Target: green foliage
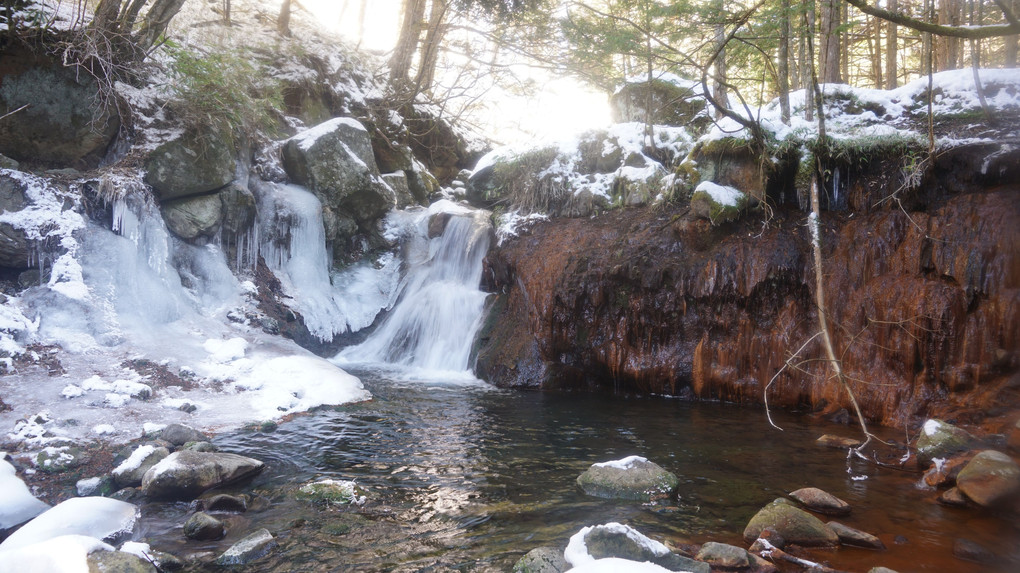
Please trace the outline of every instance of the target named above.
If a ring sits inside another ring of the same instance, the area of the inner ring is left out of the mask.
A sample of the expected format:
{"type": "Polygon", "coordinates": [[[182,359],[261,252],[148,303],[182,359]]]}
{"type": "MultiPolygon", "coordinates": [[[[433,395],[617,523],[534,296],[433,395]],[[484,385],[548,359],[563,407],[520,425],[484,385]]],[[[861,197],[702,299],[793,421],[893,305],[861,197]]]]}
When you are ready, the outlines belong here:
{"type": "Polygon", "coordinates": [[[281,84],[271,79],[253,55],[240,50],[224,50],[206,54],[170,45],[172,85],[174,96],[171,106],[189,129],[201,131],[209,127],[228,132],[237,140],[253,137],[260,133],[273,133],[278,130],[278,118],[284,106],[281,84]]]}

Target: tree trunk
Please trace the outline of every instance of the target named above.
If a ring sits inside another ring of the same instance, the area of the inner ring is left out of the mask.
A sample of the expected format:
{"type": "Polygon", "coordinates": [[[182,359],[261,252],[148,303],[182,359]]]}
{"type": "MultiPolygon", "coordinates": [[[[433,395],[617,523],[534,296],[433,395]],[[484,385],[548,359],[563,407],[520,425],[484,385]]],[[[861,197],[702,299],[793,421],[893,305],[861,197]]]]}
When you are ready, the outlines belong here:
{"type": "MultiPolygon", "coordinates": [[[[896,24],[892,22],[886,22],[886,28],[885,79],[885,89],[890,90],[898,87],[898,28],[896,24]]],[[[898,11],[898,0],[888,0],[888,6],[891,11],[898,11]]]]}
{"type": "Polygon", "coordinates": [[[789,48],[790,36],[790,0],[781,0],[781,28],[779,48],[777,77],[782,121],[788,125],[791,115],[789,95],[790,87],[790,52],[789,48]]]}
{"type": "Polygon", "coordinates": [[[404,85],[409,81],[410,71],[414,55],[417,51],[425,7],[425,0],[403,0],[403,18],[400,32],[396,46],[390,60],[390,82],[396,86],[404,85]]]}
{"type": "Polygon", "coordinates": [[[291,15],[291,10],[292,0],[283,0],[277,21],[277,30],[280,35],[286,37],[291,37],[291,32],[289,26],[291,15]]]}
{"type": "Polygon", "coordinates": [[[804,14],[805,28],[802,38],[801,50],[802,58],[802,79],[804,87],[804,106],[805,120],[809,122],[813,121],[814,113],[814,107],[813,102],[816,76],[814,72],[815,68],[813,43],[815,32],[816,13],[814,0],[807,0],[806,5],[806,10],[804,14]]]}
{"type": "MultiPolygon", "coordinates": [[[[1020,46],[1020,35],[1013,35],[1004,38],[1004,66],[1008,68],[1012,68],[1017,66],[1018,46],[1020,46]]],[[[1012,12],[1020,18],[1020,0],[1012,0],[1012,12]]]]}
{"type": "Polygon", "coordinates": [[[873,17],[867,17],[866,35],[867,43],[871,65],[871,75],[876,89],[882,89],[883,85],[882,60],[881,53],[881,33],[882,25],[878,19],[873,17]]]}
{"type": "MultiPolygon", "coordinates": [[[[718,52],[714,63],[713,94],[716,100],[723,106],[729,108],[727,82],[728,84],[725,48],[726,36],[723,12],[724,8],[724,0],[713,0],[712,7],[713,11],[716,15],[717,21],[714,27],[714,44],[718,52]]],[[[721,116],[721,112],[717,112],[717,117],[721,116]]]]}
{"type": "Polygon", "coordinates": [[[415,84],[415,93],[431,93],[434,84],[435,72],[441,45],[447,27],[446,18],[448,6],[446,0],[432,0],[428,25],[424,41],[421,45],[420,62],[415,84]]]}
{"type": "Polygon", "coordinates": [[[819,65],[822,72],[820,80],[823,83],[841,83],[840,74],[840,36],[838,29],[840,22],[840,8],[837,0],[822,0],[821,19],[819,65]]]}

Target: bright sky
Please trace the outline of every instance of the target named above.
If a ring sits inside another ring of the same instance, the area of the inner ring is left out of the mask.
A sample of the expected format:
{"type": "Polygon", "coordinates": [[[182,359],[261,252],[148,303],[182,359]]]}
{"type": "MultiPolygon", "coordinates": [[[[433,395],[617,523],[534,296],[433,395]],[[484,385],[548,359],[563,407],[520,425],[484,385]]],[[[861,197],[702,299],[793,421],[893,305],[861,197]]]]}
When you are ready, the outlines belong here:
{"type": "MultiPolygon", "coordinates": [[[[547,73],[535,69],[531,74],[543,88],[531,99],[492,92],[491,97],[501,99],[498,105],[490,106],[497,111],[481,120],[492,125],[495,132],[489,135],[507,144],[518,143],[538,139],[557,139],[574,133],[609,125],[609,108],[606,96],[571,79],[550,77],[547,73]]],[[[365,29],[361,42],[361,48],[383,52],[391,50],[396,42],[400,23],[398,16],[401,0],[366,0],[365,29]]],[[[321,24],[326,28],[340,33],[352,41],[358,40],[358,10],[362,0],[302,0],[302,5],[315,13],[321,24]]]]}

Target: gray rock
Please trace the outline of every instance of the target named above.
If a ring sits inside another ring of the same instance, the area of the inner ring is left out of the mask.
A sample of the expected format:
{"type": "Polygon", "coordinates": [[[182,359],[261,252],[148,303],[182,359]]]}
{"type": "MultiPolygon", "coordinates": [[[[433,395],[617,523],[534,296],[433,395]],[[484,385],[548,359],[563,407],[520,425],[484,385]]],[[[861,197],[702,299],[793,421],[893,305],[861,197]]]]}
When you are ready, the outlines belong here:
{"type": "Polygon", "coordinates": [[[161,204],[161,212],[169,230],[179,237],[186,240],[193,240],[201,236],[212,237],[218,229],[223,219],[223,204],[219,194],[212,194],[192,196],[170,201],[166,201],[161,204]]]}
{"type": "Polygon", "coordinates": [[[247,232],[253,225],[257,215],[255,198],[251,191],[236,183],[232,183],[220,191],[218,195],[222,203],[222,227],[224,231],[235,235],[247,232]]]}
{"type": "Polygon", "coordinates": [[[127,460],[115,468],[111,473],[115,484],[121,488],[139,486],[145,473],[153,466],[171,454],[166,447],[155,447],[151,445],[144,445],[138,447],[127,460]]]}
{"type": "Polygon", "coordinates": [[[962,469],[957,477],[957,487],[967,498],[984,507],[994,507],[1020,494],[1020,466],[1006,454],[992,450],[986,450],[979,453],[962,469]]]}
{"type": "Polygon", "coordinates": [[[658,465],[643,458],[632,456],[620,461],[594,464],[577,479],[577,483],[585,493],[596,497],[639,500],[649,500],[657,497],[670,495],[678,488],[679,480],[675,475],[658,465]]]}
{"type": "Polygon", "coordinates": [[[96,551],[87,556],[88,573],[157,573],[157,569],[152,563],[134,554],[118,551],[96,551]]]}
{"type": "Polygon", "coordinates": [[[102,496],[106,496],[115,491],[115,486],[112,477],[108,476],[96,477],[78,480],[76,483],[76,494],[81,497],[94,496],[92,495],[102,496]]]}
{"type": "Polygon", "coordinates": [[[87,73],[82,73],[57,61],[41,61],[38,50],[27,53],[15,47],[4,53],[4,68],[0,82],[0,109],[11,112],[27,104],[29,106],[5,118],[0,124],[0,153],[17,160],[39,162],[54,166],[96,166],[119,131],[120,120],[113,102],[104,100],[94,79],[87,73]]]}
{"type": "Polygon", "coordinates": [[[593,527],[584,537],[584,542],[589,555],[596,559],[613,557],[641,562],[652,562],[671,571],[685,571],[693,573],[710,573],[710,564],[693,560],[668,551],[664,547],[661,552],[654,551],[645,543],[638,543],[631,534],[618,524],[608,524],[593,527]]]}
{"type": "Polygon", "coordinates": [[[188,450],[182,450],[172,454],[151,468],[143,478],[141,490],[147,497],[161,499],[192,499],[206,490],[256,475],[265,467],[262,461],[234,454],[197,452],[188,450]]]}
{"type": "MultiPolygon", "coordinates": [[[[8,223],[0,223],[0,266],[19,268],[29,267],[30,249],[27,238],[23,230],[19,229],[8,223]]],[[[25,194],[25,185],[17,179],[5,173],[0,173],[0,212],[17,212],[26,208],[30,203],[25,194]]]]}
{"type": "Polygon", "coordinates": [[[188,539],[199,540],[214,540],[222,538],[225,534],[225,527],[223,522],[208,514],[200,511],[195,513],[187,519],[183,526],[183,533],[188,539]]]}
{"type": "Polygon", "coordinates": [[[248,498],[244,495],[237,495],[217,494],[205,499],[198,500],[198,506],[206,511],[216,511],[242,513],[248,510],[248,498]]]}
{"type": "Polygon", "coordinates": [[[841,544],[880,550],[886,548],[883,542],[876,536],[831,520],[827,524],[837,535],[841,544]]]}
{"type": "Polygon", "coordinates": [[[828,546],[837,545],[838,537],[834,531],[820,520],[805,511],[791,505],[783,499],[778,499],[763,508],[750,520],[743,533],[745,541],[751,542],[755,540],[763,530],[770,527],[775,529],[786,542],[807,546],[828,546]]]}
{"type": "Polygon", "coordinates": [[[0,154],[0,168],[14,170],[18,170],[20,166],[19,162],[4,155],[0,154]]]}
{"type": "Polygon", "coordinates": [[[699,95],[701,88],[695,81],[679,83],[662,79],[653,79],[650,83],[646,80],[628,82],[610,98],[610,110],[615,123],[638,122],[643,123],[648,120],[647,109],[651,97],[651,115],[652,123],[658,125],[686,126],[695,131],[704,130],[712,120],[706,113],[706,100],[699,95]]]}
{"type": "Polygon", "coordinates": [[[60,446],[45,449],[39,452],[36,457],[36,464],[38,469],[47,473],[60,473],[77,467],[87,462],[90,458],[89,454],[82,448],[78,446],[60,446]]]}
{"type": "Polygon", "coordinates": [[[699,551],[696,557],[699,561],[703,561],[714,567],[733,569],[734,568],[747,568],[754,562],[746,549],[726,544],[714,542],[706,542],[699,551]]]}
{"type": "Polygon", "coordinates": [[[220,565],[243,565],[256,560],[266,555],[277,546],[276,540],[267,529],[261,529],[242,539],[233,545],[215,561],[220,565]]]}
{"type": "Polygon", "coordinates": [[[930,419],[925,422],[916,444],[918,462],[923,468],[935,458],[947,458],[958,452],[971,448],[977,443],[976,438],[964,430],[942,421],[934,419],[930,419]]]}
{"type": "MultiPolygon", "coordinates": [[[[367,130],[355,120],[348,118],[335,118],[299,134],[287,141],[282,148],[283,167],[292,180],[307,187],[318,196],[324,207],[335,211],[337,217],[346,216],[356,221],[359,227],[367,228],[395,206],[396,199],[394,193],[381,178],[374,156],[367,130]]],[[[327,225],[327,241],[341,237],[328,235],[330,225],[327,225]]]]}
{"type": "Polygon", "coordinates": [[[210,192],[224,187],[233,180],[235,166],[232,145],[228,138],[213,131],[206,131],[201,138],[183,137],[165,143],[151,153],[145,165],[146,172],[144,181],[154,189],[162,201],[166,201],[210,192]]]}
{"type": "Polygon", "coordinates": [[[366,492],[352,481],[328,479],[322,479],[304,485],[297,490],[296,498],[324,505],[359,505],[365,502],[366,492]]]}
{"type": "Polygon", "coordinates": [[[870,568],[867,573],[898,573],[897,571],[881,566],[870,568]]]}
{"type": "Polygon", "coordinates": [[[191,442],[187,442],[182,448],[184,449],[201,452],[215,452],[220,451],[218,447],[210,442],[206,441],[193,441],[191,442]]]}
{"type": "Polygon", "coordinates": [[[540,547],[530,551],[519,560],[515,564],[512,570],[513,573],[562,573],[570,569],[570,565],[566,561],[563,556],[563,550],[551,547],[540,547]]]}
{"type": "Polygon", "coordinates": [[[848,515],[851,511],[850,505],[844,501],[820,489],[811,487],[799,489],[789,494],[791,498],[797,501],[809,510],[827,515],[848,515]]]}
{"type": "Polygon", "coordinates": [[[417,201],[410,191],[408,179],[404,172],[400,171],[397,172],[382,174],[382,179],[393,191],[395,195],[397,208],[402,209],[417,204],[417,201]]]}
{"type": "Polygon", "coordinates": [[[160,438],[175,446],[182,446],[190,442],[204,442],[208,441],[208,437],[203,433],[189,426],[175,423],[167,426],[160,431],[160,438]]]}

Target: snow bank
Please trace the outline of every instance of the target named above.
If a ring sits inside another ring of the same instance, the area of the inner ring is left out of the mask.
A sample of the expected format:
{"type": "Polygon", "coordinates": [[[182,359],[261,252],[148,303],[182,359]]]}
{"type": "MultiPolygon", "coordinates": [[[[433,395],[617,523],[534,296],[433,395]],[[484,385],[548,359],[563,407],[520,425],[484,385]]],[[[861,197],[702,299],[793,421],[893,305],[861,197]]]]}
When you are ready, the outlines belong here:
{"type": "Polygon", "coordinates": [[[352,402],[368,400],[371,396],[358,379],[323,359],[306,356],[283,356],[260,362],[231,386],[248,394],[249,413],[257,419],[274,419],[286,414],[308,410],[323,405],[338,405],[352,402]]]}
{"type": "MultiPolygon", "coordinates": [[[[0,497],[0,530],[10,528],[25,522],[47,510],[49,505],[35,498],[30,492],[27,486],[16,474],[15,468],[6,460],[0,459],[0,491],[4,493],[0,497]]],[[[0,458],[4,454],[0,451],[0,458]]]]}
{"type": "Polygon", "coordinates": [[[7,551],[0,551],[0,571],[24,573],[89,573],[87,558],[89,554],[98,551],[114,551],[113,547],[93,537],[82,535],[63,535],[7,551]]]}
{"type": "Polygon", "coordinates": [[[110,539],[130,532],[133,528],[138,516],[137,508],[132,504],[117,500],[100,497],[79,497],[66,500],[43,513],[16,531],[0,544],[0,554],[63,536],[85,536],[97,539],[110,539]]]}

